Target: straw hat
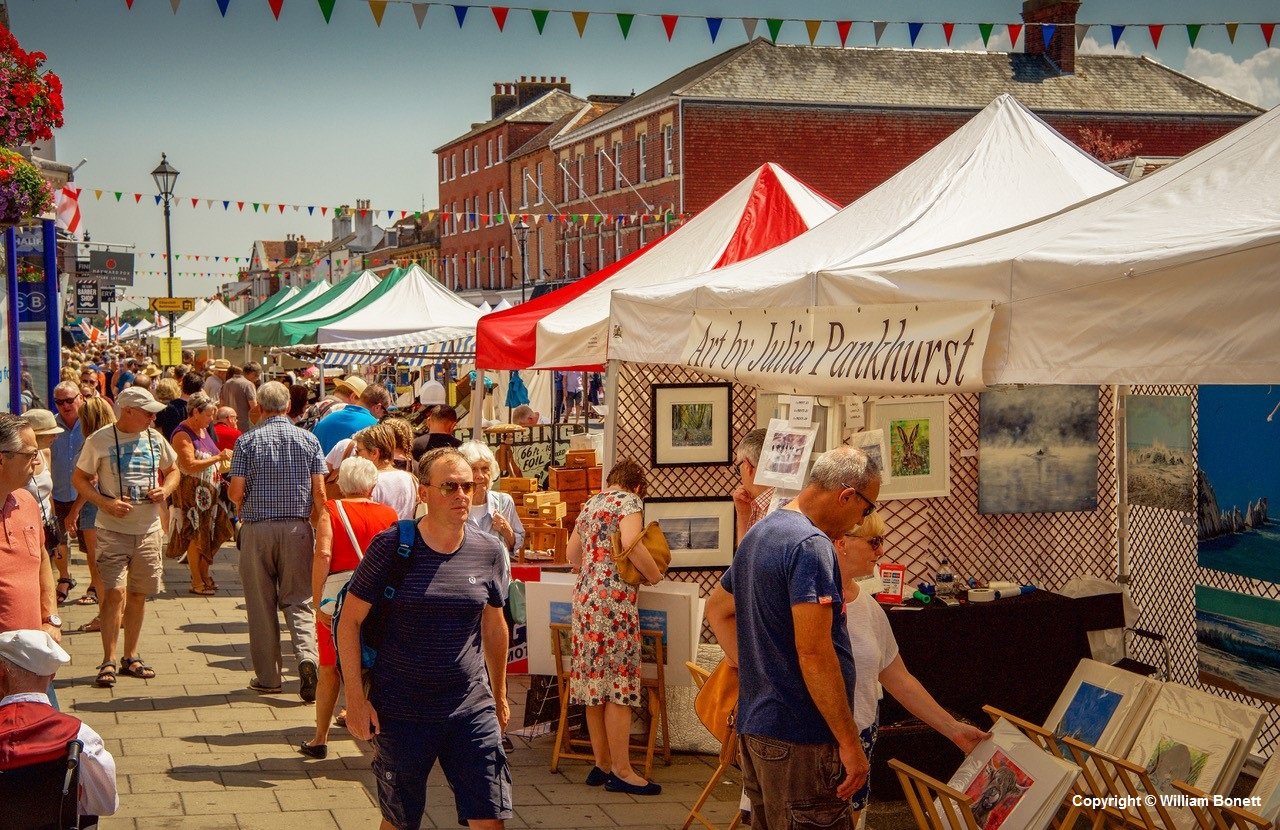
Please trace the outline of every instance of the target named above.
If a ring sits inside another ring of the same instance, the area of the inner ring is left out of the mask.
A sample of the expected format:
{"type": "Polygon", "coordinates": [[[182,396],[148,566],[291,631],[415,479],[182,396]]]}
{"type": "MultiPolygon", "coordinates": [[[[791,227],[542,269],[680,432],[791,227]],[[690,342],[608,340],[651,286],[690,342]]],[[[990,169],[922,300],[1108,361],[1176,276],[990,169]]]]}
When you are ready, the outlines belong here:
{"type": "Polygon", "coordinates": [[[42,409],[30,409],[20,417],[33,429],[36,437],[49,436],[55,436],[66,431],[56,424],[54,415],[51,411],[42,409]]]}
{"type": "Polygon", "coordinates": [[[226,371],[230,369],[231,363],[228,359],[220,359],[213,360],[210,366],[210,371],[226,371]]]}
{"type": "Polygon", "coordinates": [[[335,382],[334,387],[335,391],[344,391],[357,397],[363,393],[367,387],[367,383],[362,377],[354,375],[349,375],[335,382]]]}
{"type": "Polygon", "coordinates": [[[150,364],[142,371],[148,376],[154,378],[162,374],[162,370],[155,364],[150,364]]]}

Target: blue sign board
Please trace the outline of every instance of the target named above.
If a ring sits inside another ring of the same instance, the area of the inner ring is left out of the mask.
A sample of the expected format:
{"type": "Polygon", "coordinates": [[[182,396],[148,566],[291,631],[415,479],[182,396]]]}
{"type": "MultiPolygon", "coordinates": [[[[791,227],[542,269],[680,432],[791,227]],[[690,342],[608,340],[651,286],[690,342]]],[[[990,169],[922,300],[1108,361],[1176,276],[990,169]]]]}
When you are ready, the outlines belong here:
{"type": "Polygon", "coordinates": [[[42,228],[38,227],[16,228],[16,252],[17,256],[38,255],[43,253],[42,228]]]}
{"type": "Polygon", "coordinates": [[[24,283],[18,283],[18,318],[20,323],[44,322],[47,318],[49,311],[49,299],[46,293],[46,287],[44,283],[24,283]]]}

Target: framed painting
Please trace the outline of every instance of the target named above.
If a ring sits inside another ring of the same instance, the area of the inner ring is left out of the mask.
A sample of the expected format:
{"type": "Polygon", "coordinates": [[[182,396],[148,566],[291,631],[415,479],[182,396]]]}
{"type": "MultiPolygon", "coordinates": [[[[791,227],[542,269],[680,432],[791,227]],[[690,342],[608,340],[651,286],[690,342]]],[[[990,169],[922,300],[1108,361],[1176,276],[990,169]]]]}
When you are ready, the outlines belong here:
{"type": "Polygon", "coordinates": [[[872,405],[871,428],[884,431],[889,453],[889,479],[881,484],[880,499],[887,500],[949,496],[949,477],[948,402],[945,396],[879,400],[872,405]]]}
{"type": "Polygon", "coordinates": [[[1280,601],[1258,596],[1227,591],[1205,585],[1195,585],[1195,607],[1198,677],[1202,683],[1222,688],[1230,692],[1246,694],[1280,706],[1280,601]]]}
{"type": "Polygon", "coordinates": [[[799,428],[790,426],[788,421],[776,418],[769,421],[755,478],[756,484],[797,491],[803,489],[808,467],[808,462],[818,434],[818,427],[799,428]]]}
{"type": "Polygon", "coordinates": [[[1183,396],[1127,396],[1123,399],[1125,410],[1125,472],[1128,504],[1192,513],[1195,505],[1195,459],[1192,449],[1192,415],[1191,398],[1183,396]]]}
{"type": "Polygon", "coordinates": [[[1159,794],[1172,796],[1179,792],[1172,786],[1174,781],[1183,781],[1207,792],[1216,792],[1226,764],[1236,748],[1239,739],[1225,730],[1192,720],[1165,709],[1157,708],[1152,710],[1128,756],[1129,760],[1145,768],[1159,794]]]}
{"type": "Polygon", "coordinates": [[[731,432],[732,384],[651,384],[652,416],[651,462],[656,467],[728,465],[732,461],[731,432]]]}
{"type": "Polygon", "coordinates": [[[654,498],[645,500],[645,522],[658,521],[672,553],[671,568],[694,568],[727,567],[731,562],[734,548],[735,514],[732,498],[654,498]]]}
{"type": "Polygon", "coordinates": [[[892,482],[892,471],[888,464],[889,454],[888,443],[883,429],[876,429],[852,433],[845,443],[849,446],[863,450],[873,460],[881,470],[882,480],[881,486],[882,490],[892,482]]]}

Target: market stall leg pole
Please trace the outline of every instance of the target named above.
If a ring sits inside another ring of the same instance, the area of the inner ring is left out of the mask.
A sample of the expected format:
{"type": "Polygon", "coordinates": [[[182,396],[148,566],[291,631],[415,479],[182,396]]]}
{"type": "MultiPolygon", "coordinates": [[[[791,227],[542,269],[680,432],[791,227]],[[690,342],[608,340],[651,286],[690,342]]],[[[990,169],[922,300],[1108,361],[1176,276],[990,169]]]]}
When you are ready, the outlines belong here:
{"type": "Polygon", "coordinates": [[[9,373],[10,412],[17,414],[21,412],[21,370],[19,340],[18,309],[17,257],[16,252],[17,245],[15,226],[10,226],[4,231],[7,295],[8,302],[6,324],[9,338],[8,347],[9,373]]]}
{"type": "Polygon", "coordinates": [[[1126,404],[1130,386],[1113,386],[1114,404],[1114,424],[1117,485],[1117,530],[1118,538],[1117,581],[1127,594],[1130,585],[1128,538],[1128,501],[1126,468],[1127,454],[1126,404]]]}
{"type": "Polygon", "coordinates": [[[60,381],[62,305],[59,296],[59,285],[57,259],[57,241],[55,220],[45,218],[42,222],[43,250],[43,262],[45,278],[46,312],[46,341],[48,376],[48,400],[51,407],[55,407],[53,390],[60,381]]]}
{"type": "Polygon", "coordinates": [[[604,443],[603,474],[607,476],[615,460],[616,428],[618,405],[618,382],[620,363],[617,359],[611,359],[607,362],[605,377],[605,395],[607,410],[604,420],[604,443]]]}
{"type": "Polygon", "coordinates": [[[323,400],[326,394],[325,385],[325,361],[322,359],[316,363],[318,368],[320,381],[319,386],[319,394],[318,401],[323,400]]]}
{"type": "Polygon", "coordinates": [[[483,441],[483,410],[485,395],[485,371],[477,366],[477,377],[476,387],[472,389],[472,440],[483,441]]]}

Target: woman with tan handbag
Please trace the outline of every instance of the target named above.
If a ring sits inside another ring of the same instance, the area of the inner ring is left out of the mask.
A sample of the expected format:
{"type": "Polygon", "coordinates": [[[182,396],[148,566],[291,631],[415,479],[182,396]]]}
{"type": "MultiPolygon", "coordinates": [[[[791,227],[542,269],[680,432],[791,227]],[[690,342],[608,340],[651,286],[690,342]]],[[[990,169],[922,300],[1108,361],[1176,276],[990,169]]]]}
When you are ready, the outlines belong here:
{"type": "Polygon", "coordinates": [[[604,785],[607,790],[635,795],[658,795],[662,787],[646,780],[631,767],[629,753],[631,709],[642,701],[641,645],[637,586],[620,579],[610,536],[620,532],[621,545],[646,585],[660,581],[663,573],[643,543],[636,544],[644,530],[642,521],[646,476],[644,469],[632,460],[622,460],[610,470],[605,489],[584,504],[568,543],[568,558],[577,573],[572,611],[571,702],[585,706],[587,725],[596,763],[585,781],[590,786],[604,785]]]}

